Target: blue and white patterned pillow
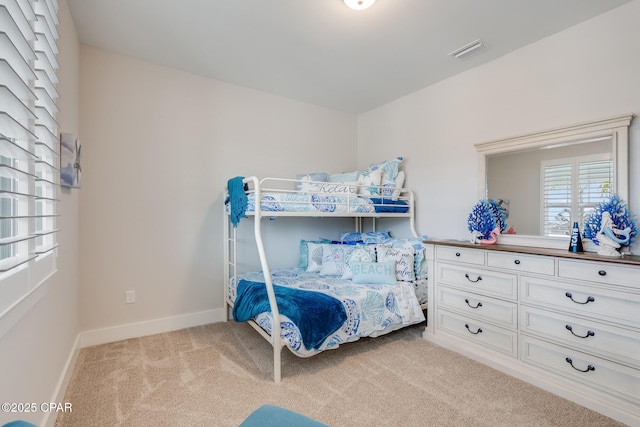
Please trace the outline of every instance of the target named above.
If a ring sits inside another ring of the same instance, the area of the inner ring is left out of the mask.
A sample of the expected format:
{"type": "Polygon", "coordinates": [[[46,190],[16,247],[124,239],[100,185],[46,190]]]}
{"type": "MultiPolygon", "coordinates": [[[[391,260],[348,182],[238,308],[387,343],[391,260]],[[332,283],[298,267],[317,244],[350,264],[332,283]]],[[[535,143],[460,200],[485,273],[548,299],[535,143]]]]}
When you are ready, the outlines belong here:
{"type": "Polygon", "coordinates": [[[383,171],[382,169],[372,171],[370,170],[361,173],[358,178],[359,189],[358,194],[366,196],[375,196],[379,195],[379,188],[381,184],[382,175],[383,171]]]}
{"type": "Polygon", "coordinates": [[[308,243],[320,244],[321,243],[330,243],[331,241],[327,239],[321,239],[310,241],[301,239],[299,247],[299,259],[298,268],[304,269],[306,270],[308,266],[309,258],[309,250],[308,243]]]}
{"type": "Polygon", "coordinates": [[[349,232],[341,233],[340,238],[340,242],[344,244],[353,244],[357,243],[374,244],[381,243],[386,241],[390,239],[390,235],[388,231],[372,231],[368,232],[349,232]]]}
{"type": "Polygon", "coordinates": [[[296,189],[303,193],[312,193],[317,192],[320,185],[319,182],[326,182],[328,174],[324,172],[318,172],[320,173],[300,174],[296,175],[297,182],[296,183],[296,189]]]}
{"type": "Polygon", "coordinates": [[[358,232],[344,232],[346,233],[341,233],[340,238],[340,242],[344,244],[350,244],[361,243],[362,241],[362,233],[358,232]]]}
{"type": "Polygon", "coordinates": [[[378,244],[386,241],[390,239],[390,235],[389,231],[372,231],[368,232],[362,232],[362,239],[365,244],[378,244]]]}
{"type": "Polygon", "coordinates": [[[383,170],[387,180],[391,181],[395,181],[398,173],[398,168],[400,164],[403,160],[403,157],[397,157],[397,158],[390,160],[380,162],[369,166],[369,170],[372,171],[379,170],[383,170]]]}
{"type": "Polygon", "coordinates": [[[351,279],[353,276],[352,265],[357,262],[376,262],[376,257],[375,248],[371,245],[357,245],[355,246],[351,245],[346,247],[344,261],[345,263],[342,276],[343,279],[351,279]]]}
{"type": "Polygon", "coordinates": [[[307,242],[308,252],[308,262],[306,270],[308,272],[320,272],[322,264],[323,254],[323,249],[324,243],[317,243],[307,242]]]}
{"type": "Polygon", "coordinates": [[[360,173],[359,171],[354,171],[352,172],[346,172],[340,173],[330,174],[327,180],[329,182],[353,182],[358,180],[358,177],[360,173]]]}
{"type": "Polygon", "coordinates": [[[404,172],[400,178],[399,175],[400,174],[399,167],[400,163],[403,161],[403,157],[398,157],[394,159],[380,162],[369,166],[369,171],[375,171],[382,170],[381,183],[382,188],[380,196],[390,198],[397,200],[400,192],[395,188],[401,188],[404,183],[404,172]]]}
{"type": "Polygon", "coordinates": [[[347,246],[339,244],[325,244],[323,247],[322,263],[320,271],[320,276],[342,276],[344,272],[346,251],[347,246]]]}
{"type": "Polygon", "coordinates": [[[381,192],[381,196],[386,198],[390,198],[393,200],[398,200],[401,192],[401,189],[404,183],[405,175],[404,171],[399,171],[394,181],[389,179],[387,175],[383,173],[381,186],[382,186],[381,192]]]}

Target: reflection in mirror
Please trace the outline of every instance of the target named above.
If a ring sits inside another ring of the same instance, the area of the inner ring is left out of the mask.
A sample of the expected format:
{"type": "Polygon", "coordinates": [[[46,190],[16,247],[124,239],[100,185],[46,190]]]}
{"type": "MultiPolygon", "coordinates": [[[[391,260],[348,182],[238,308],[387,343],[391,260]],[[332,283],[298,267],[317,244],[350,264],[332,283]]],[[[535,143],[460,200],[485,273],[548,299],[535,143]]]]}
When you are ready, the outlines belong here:
{"type": "Polygon", "coordinates": [[[553,236],[569,236],[573,222],[578,221],[582,230],[585,215],[589,214],[597,204],[611,197],[614,185],[613,172],[612,139],[608,136],[595,141],[585,142],[577,141],[572,144],[553,148],[537,149],[487,156],[487,197],[496,200],[502,200],[509,213],[508,224],[518,234],[553,236]]]}
{"type": "Polygon", "coordinates": [[[628,129],[634,114],[620,116],[475,145],[479,155],[479,198],[488,198],[502,201],[509,214],[507,222],[515,234],[501,235],[499,243],[556,248],[567,248],[572,222],[579,221],[581,230],[585,216],[589,214],[597,204],[607,199],[614,193],[628,203],[628,129]]]}

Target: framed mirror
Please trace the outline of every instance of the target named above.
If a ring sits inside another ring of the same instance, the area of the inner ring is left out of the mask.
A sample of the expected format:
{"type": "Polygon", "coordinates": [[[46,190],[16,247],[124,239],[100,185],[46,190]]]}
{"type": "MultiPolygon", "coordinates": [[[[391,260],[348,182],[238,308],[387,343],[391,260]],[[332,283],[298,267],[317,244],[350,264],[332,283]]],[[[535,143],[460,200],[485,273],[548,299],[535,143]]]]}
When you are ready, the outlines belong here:
{"type": "MultiPolygon", "coordinates": [[[[508,138],[476,144],[479,160],[479,199],[486,198],[502,201],[502,207],[508,211],[507,226],[513,234],[502,234],[499,238],[499,243],[561,249],[568,248],[572,222],[579,221],[581,231],[584,217],[590,213],[597,204],[607,199],[614,193],[628,203],[628,130],[634,115],[628,114],[599,120],[508,138]]],[[[587,243],[585,250],[594,250],[587,243]]]]}

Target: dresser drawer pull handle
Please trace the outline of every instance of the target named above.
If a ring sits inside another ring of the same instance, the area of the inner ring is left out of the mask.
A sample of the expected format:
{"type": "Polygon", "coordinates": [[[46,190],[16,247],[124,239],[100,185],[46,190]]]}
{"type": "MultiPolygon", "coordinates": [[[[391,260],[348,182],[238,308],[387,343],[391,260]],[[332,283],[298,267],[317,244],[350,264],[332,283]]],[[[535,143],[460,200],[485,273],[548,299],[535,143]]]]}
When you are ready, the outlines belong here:
{"type": "Polygon", "coordinates": [[[482,303],[480,302],[478,302],[476,306],[472,306],[469,301],[469,299],[465,299],[465,301],[469,307],[476,309],[480,307],[482,307],[482,303]]]}
{"type": "Polygon", "coordinates": [[[567,324],[566,327],[566,329],[572,333],[575,336],[579,338],[587,338],[591,336],[595,336],[595,332],[591,330],[588,330],[585,336],[578,335],[574,332],[571,325],[567,324]]]}
{"type": "Polygon", "coordinates": [[[456,252],[455,256],[458,257],[460,257],[462,255],[458,252],[456,252]]]}
{"type": "Polygon", "coordinates": [[[604,270],[599,270],[598,273],[600,276],[604,276],[608,273],[604,270]]]}
{"type": "Polygon", "coordinates": [[[471,331],[469,325],[467,324],[465,324],[465,327],[470,333],[475,334],[479,334],[483,332],[481,328],[478,328],[476,332],[471,331]]]}
{"type": "Polygon", "coordinates": [[[472,280],[469,275],[470,274],[465,274],[465,276],[469,281],[473,283],[477,283],[478,281],[482,280],[482,277],[480,276],[478,276],[476,280],[472,280]]]}
{"type": "Polygon", "coordinates": [[[518,265],[522,262],[521,261],[517,259],[513,261],[515,262],[514,263],[517,265],[518,265]]]}
{"type": "Polygon", "coordinates": [[[565,296],[571,299],[574,303],[581,304],[586,304],[590,302],[594,302],[595,300],[596,299],[592,296],[588,296],[586,301],[584,302],[580,302],[573,299],[572,294],[571,292],[567,292],[566,291],[565,296]]]}
{"type": "Polygon", "coordinates": [[[588,365],[586,369],[584,370],[577,368],[573,365],[573,362],[571,358],[570,357],[566,357],[566,362],[570,364],[575,370],[582,372],[595,371],[595,367],[592,365],[588,365]]]}

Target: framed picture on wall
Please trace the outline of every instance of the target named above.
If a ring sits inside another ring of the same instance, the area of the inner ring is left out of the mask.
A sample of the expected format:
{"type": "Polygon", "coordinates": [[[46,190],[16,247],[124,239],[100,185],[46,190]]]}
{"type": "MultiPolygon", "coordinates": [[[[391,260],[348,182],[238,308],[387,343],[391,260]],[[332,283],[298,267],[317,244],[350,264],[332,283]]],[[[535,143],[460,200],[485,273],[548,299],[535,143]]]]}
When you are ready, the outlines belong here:
{"type": "Polygon", "coordinates": [[[60,183],[62,187],[81,188],[81,145],[78,139],[72,133],[60,133],[60,144],[60,183]]]}

